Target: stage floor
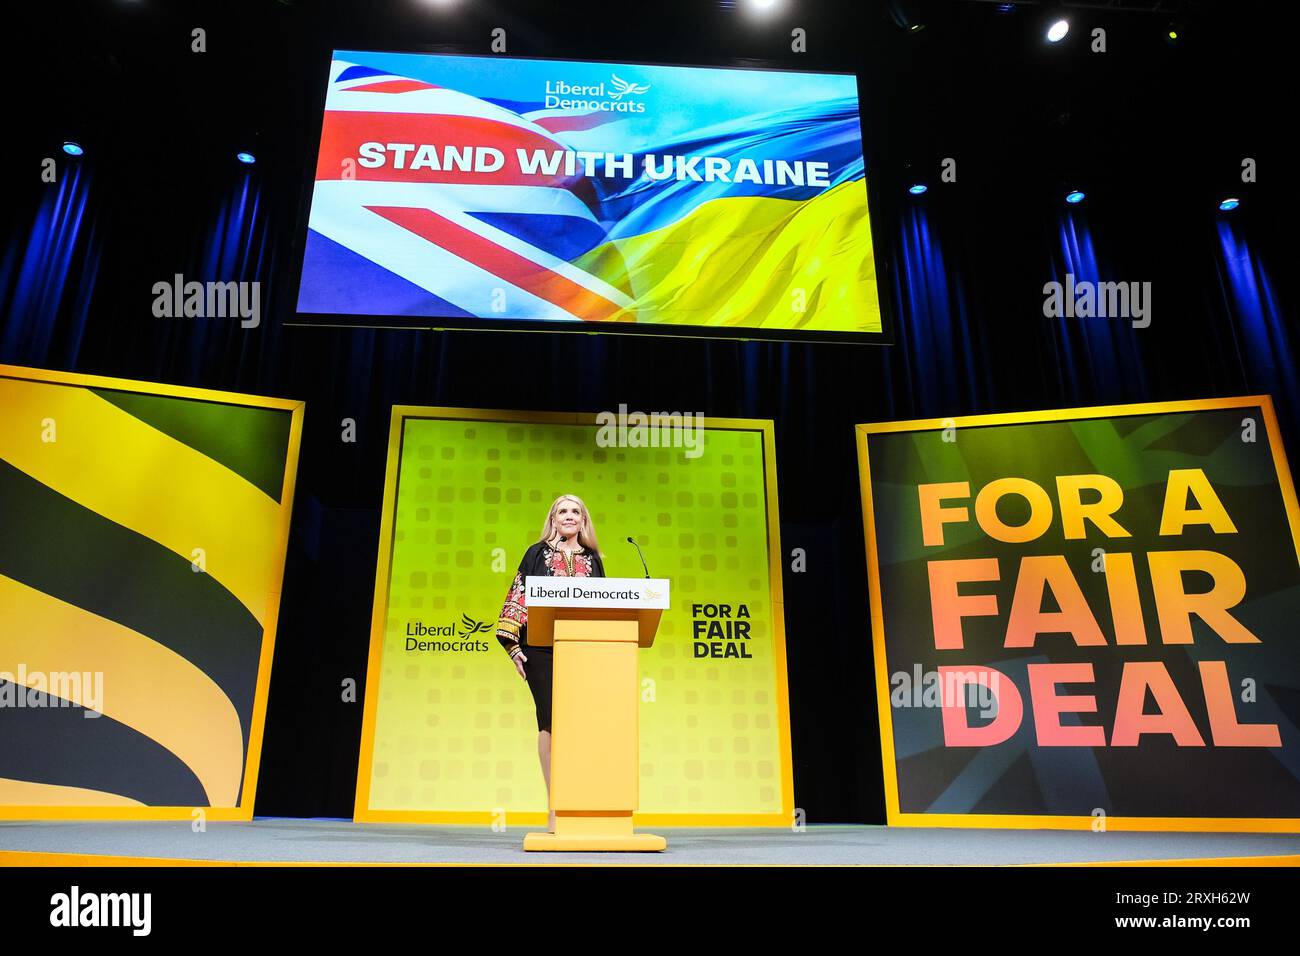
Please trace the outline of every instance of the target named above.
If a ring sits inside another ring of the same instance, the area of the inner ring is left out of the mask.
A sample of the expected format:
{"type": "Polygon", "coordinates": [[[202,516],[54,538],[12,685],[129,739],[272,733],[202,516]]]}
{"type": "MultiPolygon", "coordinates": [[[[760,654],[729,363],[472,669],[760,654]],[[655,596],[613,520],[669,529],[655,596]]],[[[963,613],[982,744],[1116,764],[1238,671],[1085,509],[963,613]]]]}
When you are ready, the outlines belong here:
{"type": "Polygon", "coordinates": [[[784,829],[652,829],[670,841],[663,853],[525,853],[521,846],[527,827],[500,833],[485,827],[359,824],[343,820],[280,818],[259,818],[247,823],[209,823],[206,832],[193,833],[189,822],[0,822],[0,865],[165,865],[199,863],[229,864],[534,865],[586,863],[660,865],[954,865],[1230,863],[1234,865],[1300,865],[1300,834],[1101,833],[1031,830],[892,829],[880,826],[810,826],[798,833],[784,829]]]}

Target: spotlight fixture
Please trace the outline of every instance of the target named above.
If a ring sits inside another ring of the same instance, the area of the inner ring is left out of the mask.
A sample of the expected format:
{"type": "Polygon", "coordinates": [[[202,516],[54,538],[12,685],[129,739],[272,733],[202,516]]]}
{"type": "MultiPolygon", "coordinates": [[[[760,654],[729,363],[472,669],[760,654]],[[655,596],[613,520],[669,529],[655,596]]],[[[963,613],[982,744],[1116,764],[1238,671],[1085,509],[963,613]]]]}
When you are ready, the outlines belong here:
{"type": "Polygon", "coordinates": [[[889,17],[898,28],[909,34],[916,34],[925,29],[923,0],[885,0],[884,6],[889,17]]]}
{"type": "Polygon", "coordinates": [[[921,183],[917,183],[912,185],[908,188],[908,192],[912,195],[917,196],[924,194],[928,191],[928,186],[921,183]]]}
{"type": "Polygon", "coordinates": [[[1220,211],[1228,212],[1237,209],[1240,204],[1240,199],[1233,197],[1229,197],[1221,201],[1218,206],[1220,211]]]}
{"type": "Polygon", "coordinates": [[[62,149],[65,154],[75,157],[81,157],[84,153],[84,149],[78,144],[72,141],[67,141],[62,144],[62,149]]]}
{"type": "Polygon", "coordinates": [[[1065,201],[1070,204],[1077,204],[1082,202],[1085,198],[1086,195],[1083,191],[1075,189],[1068,193],[1065,198],[1065,201]]]}
{"type": "Polygon", "coordinates": [[[1069,31],[1070,25],[1068,19],[1059,19],[1051,24],[1048,29],[1046,35],[1046,39],[1051,43],[1056,43],[1062,40],[1066,36],[1069,31]]]}
{"type": "Polygon", "coordinates": [[[256,158],[252,153],[240,151],[236,156],[237,160],[242,164],[248,165],[252,165],[256,163],[256,158]]]}

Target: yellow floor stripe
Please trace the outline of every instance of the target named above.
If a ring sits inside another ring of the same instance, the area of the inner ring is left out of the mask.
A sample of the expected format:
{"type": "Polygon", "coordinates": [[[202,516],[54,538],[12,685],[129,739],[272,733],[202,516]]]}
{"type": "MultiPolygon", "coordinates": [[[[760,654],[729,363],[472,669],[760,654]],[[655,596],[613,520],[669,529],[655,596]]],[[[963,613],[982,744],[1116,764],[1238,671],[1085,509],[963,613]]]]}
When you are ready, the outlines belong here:
{"type": "Polygon", "coordinates": [[[203,549],[206,571],[238,598],[260,623],[264,623],[272,585],[280,523],[280,506],[238,474],[125,412],[84,388],[0,378],[0,458],[61,494],[123,526],[152,539],[190,562],[196,549],[203,549]],[[43,441],[47,420],[54,424],[56,441],[43,441]]]}
{"type": "Polygon", "coordinates": [[[1246,866],[1261,867],[1293,867],[1300,866],[1300,855],[1263,855],[1255,856],[1186,858],[1110,861],[1093,861],[1064,864],[1037,864],[1041,865],[1072,866],[1096,868],[1101,867],[1197,867],[1210,865],[1228,867],[1246,866]]]}
{"type": "Polygon", "coordinates": [[[164,867],[181,866],[198,867],[235,866],[240,864],[232,862],[207,860],[191,860],[161,857],[141,857],[37,851],[22,851],[0,850],[0,867],[164,867]]]}
{"type": "Polygon", "coordinates": [[[24,806],[68,806],[72,807],[89,806],[141,806],[139,801],[125,796],[87,788],[41,783],[0,777],[0,804],[7,807],[24,806]]]}
{"type": "MultiPolygon", "coordinates": [[[[539,861],[391,862],[369,861],[227,860],[100,854],[88,854],[48,851],[0,850],[0,867],[76,866],[91,867],[221,867],[292,868],[303,867],[336,868],[379,867],[387,868],[524,867],[592,867],[590,862],[539,861]]],[[[1293,867],[1300,863],[1300,857],[1295,856],[1219,857],[1164,860],[1087,863],[1046,863],[997,865],[993,868],[1017,868],[1025,866],[1080,867],[1116,866],[1265,867],[1293,867]]],[[[784,864],[715,862],[711,863],[675,863],[671,866],[705,868],[867,869],[886,868],[987,868],[985,864],[820,864],[812,863],[784,864]]],[[[606,868],[663,867],[663,863],[619,863],[594,864],[606,868]]]]}
{"type": "MultiPolygon", "coordinates": [[[[243,762],[243,742],[238,713],[221,688],[191,662],[146,636],[0,575],[0,670],[20,677],[20,663],[28,674],[29,687],[32,673],[92,672],[102,674],[102,713],[140,732],[177,756],[196,774],[213,806],[233,806],[238,798],[243,762]]],[[[92,696],[87,688],[79,697],[92,696]]]]}

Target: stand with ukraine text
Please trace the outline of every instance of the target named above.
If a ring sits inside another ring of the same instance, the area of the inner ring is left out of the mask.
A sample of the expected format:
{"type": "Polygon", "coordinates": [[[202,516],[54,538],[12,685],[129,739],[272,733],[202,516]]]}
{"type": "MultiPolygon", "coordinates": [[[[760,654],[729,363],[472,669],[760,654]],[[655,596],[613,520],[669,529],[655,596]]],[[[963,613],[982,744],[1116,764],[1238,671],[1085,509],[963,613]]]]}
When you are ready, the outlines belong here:
{"type": "Polygon", "coordinates": [[[669,589],[667,579],[607,579],[558,581],[553,577],[528,577],[525,582],[529,612],[529,642],[536,646],[554,646],[554,660],[551,771],[551,801],[557,817],[555,833],[529,833],[524,840],[524,850],[573,851],[655,851],[666,849],[666,840],[660,836],[633,833],[632,818],[639,801],[638,687],[639,683],[638,648],[651,646],[663,610],[668,609],[669,589]]]}

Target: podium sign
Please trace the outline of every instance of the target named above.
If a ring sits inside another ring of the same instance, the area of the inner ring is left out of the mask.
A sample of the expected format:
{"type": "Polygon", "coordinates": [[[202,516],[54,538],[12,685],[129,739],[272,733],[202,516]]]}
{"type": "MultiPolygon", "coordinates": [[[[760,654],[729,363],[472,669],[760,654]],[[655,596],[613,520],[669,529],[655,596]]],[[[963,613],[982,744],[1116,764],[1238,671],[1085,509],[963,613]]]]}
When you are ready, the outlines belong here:
{"type": "Polygon", "coordinates": [[[527,606],[530,610],[535,607],[594,608],[628,608],[666,610],[669,606],[669,579],[633,578],[572,578],[544,576],[528,576],[525,580],[527,606]]]}
{"type": "Polygon", "coordinates": [[[571,578],[528,576],[525,581],[529,645],[555,647],[552,701],[551,803],[556,815],[556,833],[529,833],[524,840],[525,850],[580,851],[652,851],[666,848],[663,837],[632,832],[632,816],[639,803],[639,681],[638,648],[651,646],[662,612],[669,607],[669,582],[665,579],[571,578]]]}

